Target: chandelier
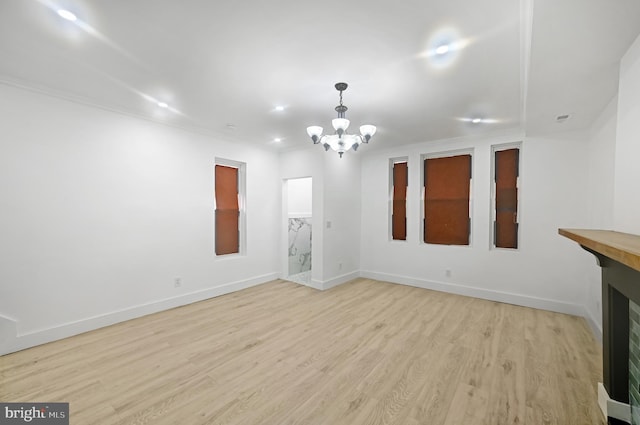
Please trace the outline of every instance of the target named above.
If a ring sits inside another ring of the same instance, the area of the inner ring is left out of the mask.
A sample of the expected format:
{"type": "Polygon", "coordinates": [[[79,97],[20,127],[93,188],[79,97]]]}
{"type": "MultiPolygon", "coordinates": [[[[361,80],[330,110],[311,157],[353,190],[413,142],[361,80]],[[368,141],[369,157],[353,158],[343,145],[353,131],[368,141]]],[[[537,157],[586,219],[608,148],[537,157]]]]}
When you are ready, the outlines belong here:
{"type": "Polygon", "coordinates": [[[318,144],[322,143],[326,152],[330,148],[337,152],[340,157],[351,148],[356,152],[361,143],[368,143],[371,138],[376,133],[376,127],[373,125],[364,125],[360,126],[360,135],[348,134],[346,131],[349,126],[350,121],[344,117],[347,110],[347,106],[343,105],[342,92],[347,89],[348,84],[343,82],[335,83],[335,87],[340,93],[340,104],[334,108],[339,116],[331,121],[335,132],[334,134],[322,136],[323,128],[319,126],[311,126],[307,127],[307,133],[311,138],[314,144],[318,144]]]}

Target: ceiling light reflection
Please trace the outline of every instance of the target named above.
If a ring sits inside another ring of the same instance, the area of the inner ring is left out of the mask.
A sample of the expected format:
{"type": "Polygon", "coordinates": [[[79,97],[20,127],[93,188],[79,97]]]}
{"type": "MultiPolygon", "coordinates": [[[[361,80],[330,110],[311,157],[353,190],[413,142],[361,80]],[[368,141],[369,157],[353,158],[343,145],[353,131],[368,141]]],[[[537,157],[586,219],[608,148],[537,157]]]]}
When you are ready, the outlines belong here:
{"type": "Polygon", "coordinates": [[[457,29],[448,27],[449,28],[442,28],[432,34],[427,43],[427,49],[417,56],[427,59],[430,66],[435,69],[442,69],[447,68],[453,65],[459,56],[459,52],[465,48],[471,43],[471,39],[463,38],[457,29]]]}
{"type": "Polygon", "coordinates": [[[51,10],[64,19],[72,23],[69,27],[78,28],[116,51],[127,58],[131,61],[148,69],[148,67],[133,55],[98,31],[96,28],[88,23],[88,11],[75,8],[73,13],[70,10],[61,8],[54,0],[36,0],[41,4],[51,10]]]}
{"type": "Polygon", "coordinates": [[[73,13],[67,10],[63,9],[59,9],[58,11],[57,9],[57,14],[61,17],[69,21],[74,22],[77,20],[77,16],[73,13]]]}
{"type": "Polygon", "coordinates": [[[478,116],[474,117],[459,117],[455,118],[457,121],[469,123],[474,124],[497,124],[503,122],[503,120],[502,120],[487,118],[476,117],[478,116]]]}
{"type": "Polygon", "coordinates": [[[450,46],[448,45],[441,45],[435,49],[435,53],[439,55],[445,54],[449,52],[450,48],[450,46]]]}

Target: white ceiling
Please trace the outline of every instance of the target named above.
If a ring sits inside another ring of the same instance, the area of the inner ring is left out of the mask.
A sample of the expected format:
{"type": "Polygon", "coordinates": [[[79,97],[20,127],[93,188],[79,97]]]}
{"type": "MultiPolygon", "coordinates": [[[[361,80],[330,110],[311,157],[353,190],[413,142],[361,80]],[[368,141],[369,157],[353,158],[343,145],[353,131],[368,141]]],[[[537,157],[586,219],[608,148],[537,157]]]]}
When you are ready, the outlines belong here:
{"type": "Polygon", "coordinates": [[[339,96],[333,85],[340,80],[350,84],[343,97],[354,129],[367,122],[378,126],[378,132],[367,149],[477,134],[515,130],[540,133],[588,127],[616,93],[620,58],[640,32],[640,2],[636,0],[400,0],[329,0],[319,1],[290,0],[0,0],[0,81],[28,87],[71,99],[240,142],[252,143],[276,149],[294,148],[310,144],[305,128],[314,124],[329,128],[339,96]],[[461,49],[439,57],[428,53],[445,39],[456,37],[461,49]],[[74,24],[56,15],[57,8],[69,9],[80,18],[74,24]],[[475,125],[461,120],[477,116],[491,121],[475,125]],[[563,124],[555,123],[555,116],[568,113],[573,116],[563,124]],[[167,102],[171,110],[159,108],[154,101],[167,102]],[[286,106],[282,112],[275,111],[276,104],[286,106]]]}

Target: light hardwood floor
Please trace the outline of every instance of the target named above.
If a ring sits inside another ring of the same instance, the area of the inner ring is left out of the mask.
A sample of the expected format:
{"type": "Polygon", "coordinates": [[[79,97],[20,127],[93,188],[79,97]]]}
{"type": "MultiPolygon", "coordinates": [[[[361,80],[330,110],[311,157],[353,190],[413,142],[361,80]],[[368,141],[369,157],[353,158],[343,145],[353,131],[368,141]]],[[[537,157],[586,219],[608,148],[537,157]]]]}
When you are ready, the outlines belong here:
{"type": "Polygon", "coordinates": [[[258,425],[305,424],[491,425],[502,424],[604,424],[597,405],[596,384],[601,378],[601,350],[582,318],[364,279],[359,279],[324,292],[280,280],[246,290],[145,317],[17,353],[0,357],[0,401],[70,401],[71,424],[254,424],[258,425]]]}

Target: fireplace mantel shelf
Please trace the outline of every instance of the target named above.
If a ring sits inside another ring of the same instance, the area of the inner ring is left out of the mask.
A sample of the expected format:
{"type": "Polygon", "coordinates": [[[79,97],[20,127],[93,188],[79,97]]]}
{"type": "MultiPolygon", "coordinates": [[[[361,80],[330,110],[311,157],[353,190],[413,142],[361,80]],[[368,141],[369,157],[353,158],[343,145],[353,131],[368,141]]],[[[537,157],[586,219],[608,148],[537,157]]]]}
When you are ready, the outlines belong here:
{"type": "Polygon", "coordinates": [[[640,272],[640,236],[624,233],[606,230],[578,229],[559,229],[559,234],[577,242],[582,246],[614,260],[640,272]]]}

